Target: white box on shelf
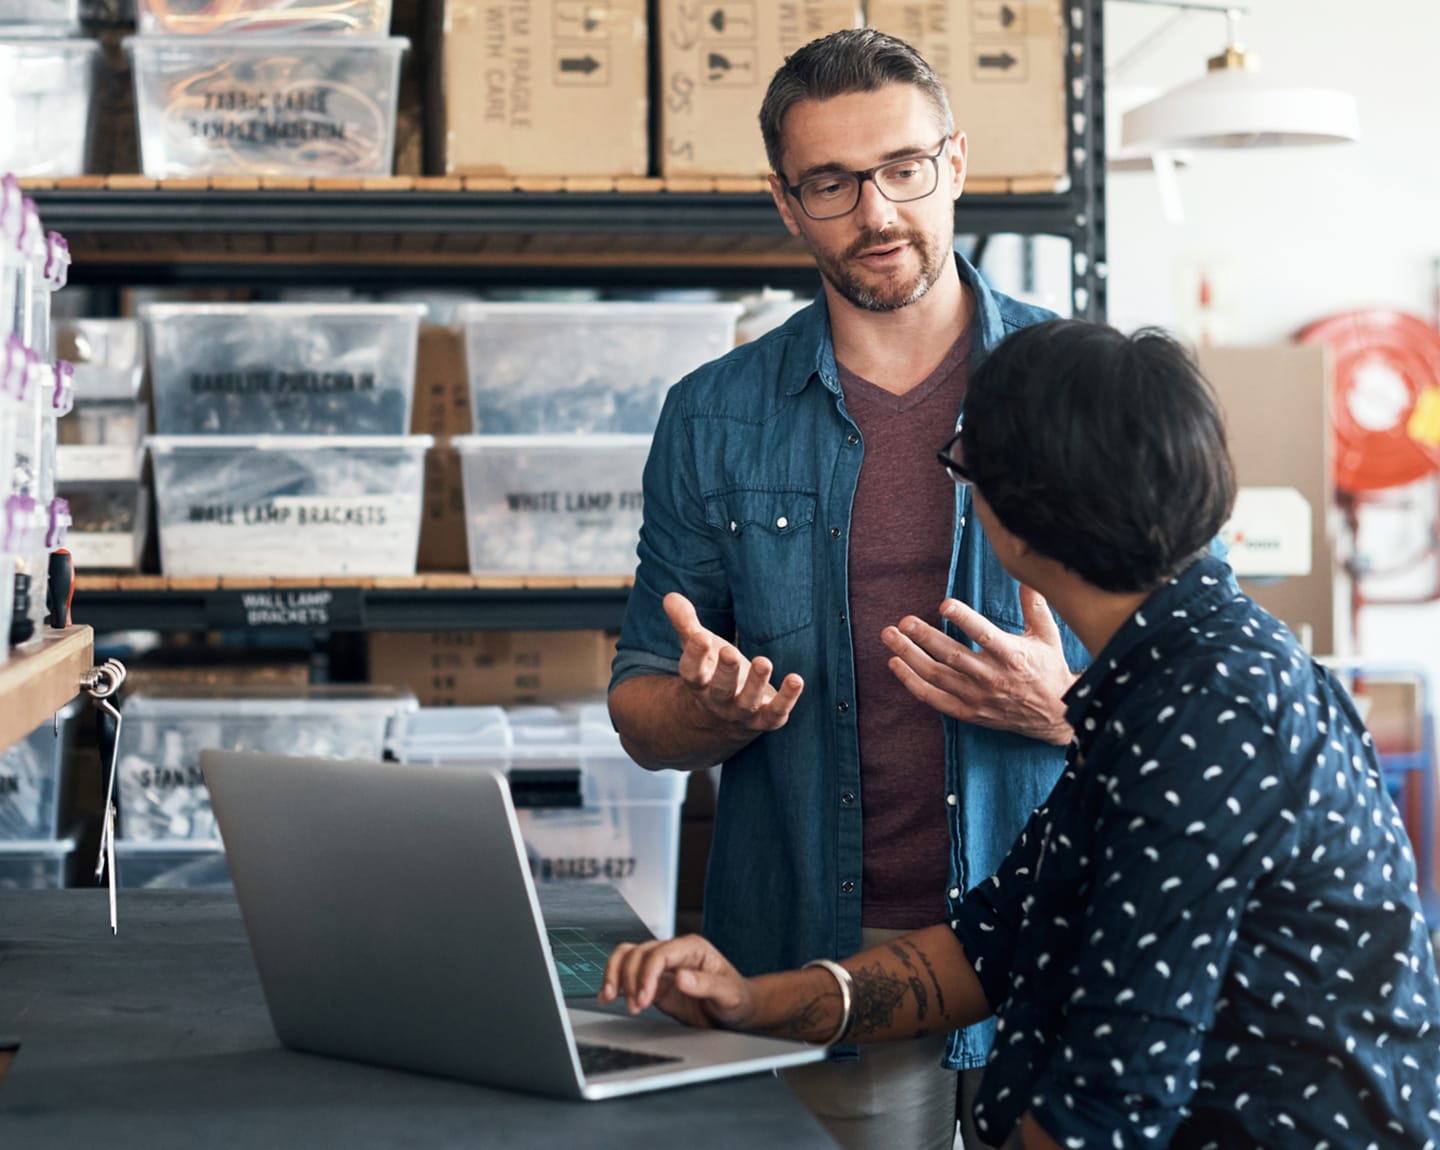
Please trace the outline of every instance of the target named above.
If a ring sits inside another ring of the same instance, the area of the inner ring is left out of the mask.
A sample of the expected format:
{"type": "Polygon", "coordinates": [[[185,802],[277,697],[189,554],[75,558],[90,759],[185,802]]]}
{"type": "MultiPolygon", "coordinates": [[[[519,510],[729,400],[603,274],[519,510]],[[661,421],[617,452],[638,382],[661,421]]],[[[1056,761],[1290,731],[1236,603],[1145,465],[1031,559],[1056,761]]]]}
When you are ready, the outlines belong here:
{"type": "Polygon", "coordinates": [[[650,445],[649,435],[590,435],[512,436],[455,436],[450,443],[460,452],[470,571],[476,574],[574,574],[633,575],[642,508],[642,476],[650,445]]]}
{"type": "Polygon", "coordinates": [[[138,31],[145,36],[172,35],[196,36],[239,35],[254,37],[314,34],[383,37],[389,32],[392,0],[233,0],[223,5],[183,3],[174,6],[167,0],[135,0],[138,31]]]}
{"type": "Polygon", "coordinates": [[[60,803],[64,757],[69,744],[70,724],[78,706],[72,702],[60,711],[54,724],[47,721],[28,736],[0,753],[0,842],[50,840],[60,834],[60,803]]]}
{"type": "Polygon", "coordinates": [[[66,862],[75,848],[76,840],[72,839],[0,841],[0,889],[59,889],[65,886],[66,862]]]}
{"type": "Polygon", "coordinates": [[[315,35],[272,37],[144,36],[126,38],[124,45],[132,60],[143,174],[156,179],[213,175],[343,177],[384,177],[392,173],[400,61],[409,41],[402,37],[373,38],[315,35]]]}
{"type": "Polygon", "coordinates": [[[415,574],[422,510],[424,459],[433,437],[188,436],[150,438],[162,571],[170,576],[402,576],[415,574]]]}
{"type": "Polygon", "coordinates": [[[727,303],[583,302],[568,303],[469,303],[457,312],[465,327],[474,431],[478,434],[547,434],[577,432],[652,434],[668,388],[689,372],[732,349],[740,305],[727,303]]]}
{"type": "Polygon", "coordinates": [[[406,435],[410,430],[420,323],[426,309],[420,304],[303,303],[241,304],[155,304],[141,309],[147,326],[156,433],[163,435],[219,434],[232,435],[406,435]]]}
{"type": "Polygon", "coordinates": [[[507,773],[531,870],[538,883],[588,881],[613,883],[658,938],[673,936],[678,868],[680,813],[689,779],[684,771],[646,771],[629,758],[621,747],[603,703],[557,707],[422,708],[411,716],[396,747],[401,762],[424,765],[488,766],[507,773]]]}
{"type": "Polygon", "coordinates": [[[54,177],[82,175],[86,169],[94,72],[100,46],[93,40],[61,38],[8,38],[13,29],[0,28],[0,57],[0,172],[10,171],[19,176],[54,177]]]}
{"type": "Polygon", "coordinates": [[[297,693],[294,688],[225,688],[225,695],[205,688],[168,688],[162,693],[134,693],[124,702],[118,754],[119,835],[123,840],[172,845],[181,840],[214,846],[219,837],[199,763],[200,750],[261,751],[293,756],[377,760],[415,707],[414,695],[380,687],[324,686],[297,693]]]}

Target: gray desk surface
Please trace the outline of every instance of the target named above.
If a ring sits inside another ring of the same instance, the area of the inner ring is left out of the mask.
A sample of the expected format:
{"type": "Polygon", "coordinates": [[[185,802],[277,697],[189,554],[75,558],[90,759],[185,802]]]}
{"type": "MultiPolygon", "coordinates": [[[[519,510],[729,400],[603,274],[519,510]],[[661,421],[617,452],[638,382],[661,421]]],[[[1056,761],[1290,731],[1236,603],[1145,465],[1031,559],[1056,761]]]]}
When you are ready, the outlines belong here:
{"type": "MultiPolygon", "coordinates": [[[[830,1148],[834,1144],[777,1078],[763,1075],[600,1103],[556,1101],[288,1051],[274,1037],[236,905],[230,893],[121,891],[119,937],[110,937],[104,892],[0,891],[0,1034],[22,1044],[9,1074],[0,1083],[0,1146],[40,1150],[169,1150],[173,1148],[403,1147],[422,1150],[462,1148],[644,1148],[677,1143],[689,1150],[734,1147],[830,1148]]],[[[591,925],[615,939],[634,935],[639,920],[612,891],[592,888],[549,888],[542,899],[550,925],[591,925]]]]}

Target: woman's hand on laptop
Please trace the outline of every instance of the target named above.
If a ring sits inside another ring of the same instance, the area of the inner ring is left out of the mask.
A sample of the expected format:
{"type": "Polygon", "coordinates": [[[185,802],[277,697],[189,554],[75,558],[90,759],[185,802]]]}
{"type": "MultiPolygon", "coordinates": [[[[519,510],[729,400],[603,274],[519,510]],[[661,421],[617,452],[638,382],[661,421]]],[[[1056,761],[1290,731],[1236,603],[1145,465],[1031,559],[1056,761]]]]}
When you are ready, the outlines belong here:
{"type": "Polygon", "coordinates": [[[608,960],[598,1001],[609,1004],[623,995],[632,1015],[652,1005],[690,1026],[705,1028],[747,1029],[754,1022],[755,998],[752,981],[744,978],[712,944],[697,934],[674,939],[618,946],[608,960]]]}

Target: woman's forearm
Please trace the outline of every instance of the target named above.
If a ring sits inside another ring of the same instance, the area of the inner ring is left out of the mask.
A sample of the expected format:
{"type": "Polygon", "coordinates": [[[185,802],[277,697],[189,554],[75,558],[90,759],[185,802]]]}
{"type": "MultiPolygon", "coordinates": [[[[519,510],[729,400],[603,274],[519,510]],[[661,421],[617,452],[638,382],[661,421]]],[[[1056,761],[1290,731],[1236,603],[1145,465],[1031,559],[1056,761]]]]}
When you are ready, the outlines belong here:
{"type": "MultiPolygon", "coordinates": [[[[942,924],[909,934],[842,960],[841,965],[852,974],[854,986],[850,1026],[845,1040],[860,1043],[879,1042],[945,1033],[980,1021],[991,1013],[977,978],[954,933],[942,924]]],[[[750,1029],[777,1036],[819,1043],[832,1038],[840,1024],[843,998],[835,976],[820,967],[756,977],[757,1010],[750,1029]]]]}

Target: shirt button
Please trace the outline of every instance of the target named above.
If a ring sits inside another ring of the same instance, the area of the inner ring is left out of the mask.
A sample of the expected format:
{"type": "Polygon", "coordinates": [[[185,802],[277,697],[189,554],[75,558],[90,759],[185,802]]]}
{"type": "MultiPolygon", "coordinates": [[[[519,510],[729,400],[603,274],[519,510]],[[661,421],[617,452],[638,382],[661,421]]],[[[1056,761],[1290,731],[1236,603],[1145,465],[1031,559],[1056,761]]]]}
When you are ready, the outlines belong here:
{"type": "Polygon", "coordinates": [[[954,930],[958,929],[958,919],[954,920],[951,920],[950,925],[951,929],[954,930]]]}
{"type": "Polygon", "coordinates": [[[949,890],[948,895],[951,900],[957,900],[960,896],[960,889],[953,887],[949,890]]]}
{"type": "Polygon", "coordinates": [[[729,524],[729,530],[733,533],[738,532],[738,523],[732,519],[729,524]]]}
{"type": "Polygon", "coordinates": [[[848,701],[842,700],[837,703],[837,710],[841,713],[847,713],[850,709],[848,701]]]}
{"type": "Polygon", "coordinates": [[[841,884],[841,889],[842,893],[848,894],[853,892],[855,888],[855,884],[853,880],[846,879],[841,884]]]}
{"type": "Polygon", "coordinates": [[[848,435],[846,440],[847,444],[853,446],[859,443],[859,436],[853,432],[848,435]]]}
{"type": "Polygon", "coordinates": [[[845,792],[840,795],[840,800],[843,806],[852,806],[855,800],[855,795],[851,792],[845,792]]]}
{"type": "Polygon", "coordinates": [[[830,529],[831,536],[836,539],[840,538],[842,533],[840,528],[837,526],[830,529]]]}
{"type": "Polygon", "coordinates": [[[776,528],[783,530],[788,526],[788,518],[784,516],[779,516],[776,521],[776,528]]]}
{"type": "Polygon", "coordinates": [[[953,807],[957,805],[957,796],[953,793],[946,795],[946,801],[948,805],[953,807]]]}
{"type": "Polygon", "coordinates": [[[847,617],[845,613],[841,612],[838,617],[839,624],[843,626],[847,623],[847,617]]]}
{"type": "Polygon", "coordinates": [[[961,528],[964,528],[966,524],[966,516],[961,516],[959,523],[961,528]]]}

